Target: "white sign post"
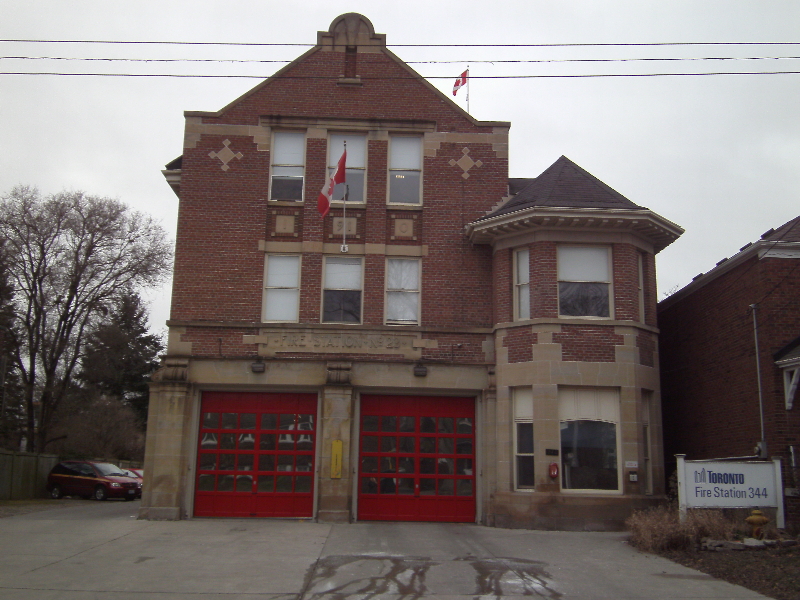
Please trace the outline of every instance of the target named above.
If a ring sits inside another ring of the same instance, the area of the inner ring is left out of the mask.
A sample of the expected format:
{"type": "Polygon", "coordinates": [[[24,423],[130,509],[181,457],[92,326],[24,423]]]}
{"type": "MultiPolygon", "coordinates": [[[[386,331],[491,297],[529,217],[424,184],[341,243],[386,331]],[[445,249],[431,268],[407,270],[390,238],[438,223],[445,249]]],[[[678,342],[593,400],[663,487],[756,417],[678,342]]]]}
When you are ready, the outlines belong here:
{"type": "Polygon", "coordinates": [[[761,461],[701,460],[691,461],[685,460],[685,455],[676,455],[677,463],[679,508],[682,521],[688,508],[755,508],[772,507],[777,508],[777,528],[785,528],[781,463],[780,458],[775,458],[770,462],[761,461]]]}

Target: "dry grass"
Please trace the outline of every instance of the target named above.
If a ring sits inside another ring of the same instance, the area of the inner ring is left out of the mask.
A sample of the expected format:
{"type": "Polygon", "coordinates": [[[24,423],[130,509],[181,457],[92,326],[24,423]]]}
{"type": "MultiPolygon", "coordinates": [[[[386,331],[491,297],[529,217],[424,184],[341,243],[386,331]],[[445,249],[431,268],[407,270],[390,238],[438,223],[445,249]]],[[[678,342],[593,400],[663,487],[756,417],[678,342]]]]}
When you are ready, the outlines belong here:
{"type": "Polygon", "coordinates": [[[678,509],[672,506],[663,506],[635,512],[625,523],[631,534],[630,543],[635,547],[641,550],[655,553],[696,548],[702,539],[707,537],[719,540],[731,540],[742,536],[742,529],[740,525],[726,516],[720,510],[689,510],[684,521],[680,521],[678,509]]]}

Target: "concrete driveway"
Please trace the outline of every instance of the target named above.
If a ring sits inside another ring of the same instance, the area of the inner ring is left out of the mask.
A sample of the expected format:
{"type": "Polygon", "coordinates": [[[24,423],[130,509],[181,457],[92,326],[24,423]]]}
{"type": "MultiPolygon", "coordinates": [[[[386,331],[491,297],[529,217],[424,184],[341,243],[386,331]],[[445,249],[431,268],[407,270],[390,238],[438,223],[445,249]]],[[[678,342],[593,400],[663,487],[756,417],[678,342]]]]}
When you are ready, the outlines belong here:
{"type": "Polygon", "coordinates": [[[139,502],[103,502],[65,500],[48,510],[0,519],[0,600],[67,600],[232,599],[332,600],[382,598],[398,599],[441,598],[447,599],[540,597],[558,599],[755,599],[763,596],[629,547],[621,534],[509,530],[457,524],[356,523],[347,526],[294,521],[268,520],[200,519],[175,522],[136,521],[139,502]]]}

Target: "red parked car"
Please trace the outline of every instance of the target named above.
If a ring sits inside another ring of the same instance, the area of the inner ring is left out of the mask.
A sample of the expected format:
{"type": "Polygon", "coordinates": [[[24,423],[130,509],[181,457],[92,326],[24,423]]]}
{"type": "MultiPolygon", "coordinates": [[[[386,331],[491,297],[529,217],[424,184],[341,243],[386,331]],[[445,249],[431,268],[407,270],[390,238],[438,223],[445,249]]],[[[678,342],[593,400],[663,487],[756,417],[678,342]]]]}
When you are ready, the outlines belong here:
{"type": "Polygon", "coordinates": [[[132,500],[141,497],[141,481],[125,475],[122,469],[113,464],[101,462],[72,460],[60,462],[52,469],[48,477],[47,488],[51,498],[57,499],[63,496],[78,496],[100,500],[105,500],[109,498],[122,498],[126,500],[132,500]]]}

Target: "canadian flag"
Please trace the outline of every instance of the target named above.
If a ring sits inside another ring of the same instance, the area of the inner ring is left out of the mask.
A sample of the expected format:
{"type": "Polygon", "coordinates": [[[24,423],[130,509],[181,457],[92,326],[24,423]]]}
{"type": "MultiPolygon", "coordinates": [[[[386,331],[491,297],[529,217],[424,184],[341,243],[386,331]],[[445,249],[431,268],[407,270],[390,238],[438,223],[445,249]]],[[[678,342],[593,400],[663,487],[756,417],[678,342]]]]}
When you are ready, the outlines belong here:
{"type": "Polygon", "coordinates": [[[459,89],[467,84],[468,74],[469,70],[465,70],[456,80],[454,84],[453,90],[453,94],[455,97],[459,89]]]}
{"type": "Polygon", "coordinates": [[[346,148],[338,162],[336,170],[330,178],[329,182],[322,189],[318,198],[318,210],[323,218],[327,215],[330,209],[330,204],[335,185],[346,182],[346,148]]]}

